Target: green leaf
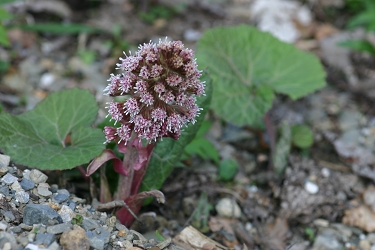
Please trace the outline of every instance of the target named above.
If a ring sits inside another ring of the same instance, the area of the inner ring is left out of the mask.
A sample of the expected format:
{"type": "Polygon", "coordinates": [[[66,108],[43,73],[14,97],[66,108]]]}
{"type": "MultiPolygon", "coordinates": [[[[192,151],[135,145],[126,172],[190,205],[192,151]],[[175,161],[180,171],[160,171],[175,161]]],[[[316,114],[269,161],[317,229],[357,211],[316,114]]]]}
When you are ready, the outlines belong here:
{"type": "Polygon", "coordinates": [[[362,26],[365,26],[367,31],[371,31],[371,28],[368,28],[375,23],[375,10],[374,8],[372,9],[368,9],[367,11],[363,12],[352,18],[349,22],[347,26],[347,28],[351,29],[362,26]]]}
{"type": "Polygon", "coordinates": [[[157,229],[155,232],[156,236],[159,241],[165,241],[165,239],[162,235],[157,229]]]}
{"type": "Polygon", "coordinates": [[[239,167],[237,161],[233,159],[228,159],[221,161],[219,167],[219,175],[222,180],[227,181],[231,181],[235,176],[237,172],[239,167]]]}
{"type": "MultiPolygon", "coordinates": [[[[9,66],[10,66],[8,62],[6,61],[0,60],[0,74],[8,70],[9,66]]],[[[0,39],[1,41],[1,37],[0,39]]]]}
{"type": "Polygon", "coordinates": [[[214,87],[212,102],[212,107],[222,118],[239,126],[257,123],[271,106],[274,98],[274,92],[285,94],[294,99],[302,97],[320,88],[325,86],[325,73],[319,61],[314,55],[298,50],[292,45],[281,42],[269,34],[260,31],[250,26],[241,25],[236,27],[221,27],[207,30],[198,43],[197,52],[198,65],[202,68],[207,68],[213,81],[214,87]]]}
{"type": "Polygon", "coordinates": [[[219,154],[217,150],[211,142],[206,139],[202,137],[196,137],[186,146],[185,151],[187,154],[191,155],[196,154],[200,156],[201,158],[206,159],[210,159],[214,161],[214,162],[218,164],[219,162],[219,154]]]}
{"type": "Polygon", "coordinates": [[[288,123],[284,121],[281,126],[280,138],[278,140],[273,157],[273,165],[275,173],[279,176],[281,176],[284,172],[288,162],[288,157],[290,153],[291,145],[291,129],[288,123]]]}
{"type": "Polygon", "coordinates": [[[190,155],[196,154],[200,156],[201,158],[206,159],[210,159],[214,161],[214,162],[218,164],[219,162],[219,154],[217,150],[212,143],[203,137],[206,132],[208,131],[211,126],[211,122],[205,119],[197,132],[195,137],[185,148],[185,153],[189,156],[190,155]]]}
{"type": "Polygon", "coordinates": [[[209,229],[208,223],[210,216],[210,212],[213,208],[213,206],[209,203],[206,192],[202,192],[198,200],[196,207],[192,216],[192,221],[191,223],[193,227],[197,229],[203,233],[205,233],[209,232],[210,228],[209,229]]]}
{"type": "Polygon", "coordinates": [[[300,148],[306,148],[310,147],[313,143],[314,141],[314,137],[312,132],[310,128],[304,125],[295,125],[291,127],[292,139],[293,144],[300,148]]]}
{"type": "Polygon", "coordinates": [[[102,31],[96,28],[89,26],[81,24],[71,23],[72,24],[51,23],[37,23],[39,24],[20,25],[19,28],[30,31],[37,32],[41,32],[53,34],[59,34],[72,35],[82,33],[98,33],[102,32],[102,31]]]}
{"type": "Polygon", "coordinates": [[[24,1],[14,0],[1,0],[0,2],[0,6],[15,2],[22,2],[24,1]]]}
{"type": "Polygon", "coordinates": [[[93,95],[88,91],[75,88],[50,94],[46,99],[41,102],[32,110],[28,112],[17,116],[13,116],[4,112],[0,114],[0,140],[2,143],[0,146],[6,154],[10,155],[13,161],[20,164],[45,170],[57,170],[70,169],[88,162],[96,156],[100,154],[105,147],[103,143],[105,140],[103,132],[99,129],[90,127],[96,117],[98,110],[97,104],[93,95]]]}
{"type": "Polygon", "coordinates": [[[180,138],[176,140],[169,138],[164,139],[158,142],[155,148],[149,163],[148,168],[140,188],[140,192],[156,189],[156,190],[160,189],[162,185],[177,164],[187,144],[191,142],[203,121],[211,100],[212,86],[211,81],[205,73],[201,79],[206,81],[206,89],[205,87],[206,96],[197,97],[197,103],[199,107],[203,109],[195,124],[190,124],[181,134],[180,138]]]}
{"type": "Polygon", "coordinates": [[[338,43],[339,46],[347,47],[348,48],[357,51],[362,52],[366,52],[375,55],[375,47],[369,42],[365,40],[349,40],[342,42],[338,43]]]}
{"type": "Polygon", "coordinates": [[[14,16],[13,15],[4,9],[2,8],[0,8],[0,20],[3,20],[10,19],[14,16]]]}
{"type": "Polygon", "coordinates": [[[200,137],[207,133],[212,124],[210,121],[206,120],[204,120],[201,125],[198,131],[197,132],[196,137],[200,137]]]}
{"type": "Polygon", "coordinates": [[[7,32],[5,28],[0,24],[0,45],[9,46],[10,44],[7,34],[7,32]]]}

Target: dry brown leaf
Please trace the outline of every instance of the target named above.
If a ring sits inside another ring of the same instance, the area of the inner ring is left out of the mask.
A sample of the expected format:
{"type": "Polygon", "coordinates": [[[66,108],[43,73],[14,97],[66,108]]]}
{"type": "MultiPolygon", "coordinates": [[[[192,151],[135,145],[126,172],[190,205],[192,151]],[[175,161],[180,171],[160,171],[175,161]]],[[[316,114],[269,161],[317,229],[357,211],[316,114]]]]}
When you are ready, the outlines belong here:
{"type": "Polygon", "coordinates": [[[223,235],[220,231],[224,231],[229,234],[235,236],[235,233],[231,225],[235,223],[238,220],[229,219],[225,218],[215,217],[211,216],[209,221],[208,224],[209,227],[212,232],[217,232],[224,244],[228,247],[233,248],[239,244],[238,240],[235,237],[234,240],[230,241],[225,237],[223,235]]]}
{"type": "Polygon", "coordinates": [[[328,36],[329,36],[338,32],[338,31],[335,27],[330,24],[322,24],[317,27],[314,35],[316,40],[320,41],[321,40],[328,36]]]}
{"type": "Polygon", "coordinates": [[[356,226],[368,232],[375,232],[375,213],[373,213],[369,207],[364,205],[359,206],[359,207],[346,210],[344,213],[345,214],[342,220],[342,223],[351,226],[356,226]]]}
{"type": "Polygon", "coordinates": [[[286,219],[277,218],[273,224],[267,226],[267,228],[264,232],[265,236],[262,240],[265,247],[264,249],[279,250],[284,250],[286,246],[285,241],[288,235],[289,231],[289,227],[286,219]]]}
{"type": "Polygon", "coordinates": [[[178,235],[173,238],[173,243],[187,250],[205,249],[206,250],[228,250],[230,249],[213,240],[207,237],[198,231],[198,230],[191,226],[187,226],[189,227],[184,228],[178,235]]]}
{"type": "Polygon", "coordinates": [[[216,232],[222,230],[223,230],[231,234],[234,234],[234,232],[231,226],[231,224],[232,224],[238,220],[236,220],[230,219],[218,217],[211,216],[209,221],[208,224],[209,227],[212,232],[216,232]]]}

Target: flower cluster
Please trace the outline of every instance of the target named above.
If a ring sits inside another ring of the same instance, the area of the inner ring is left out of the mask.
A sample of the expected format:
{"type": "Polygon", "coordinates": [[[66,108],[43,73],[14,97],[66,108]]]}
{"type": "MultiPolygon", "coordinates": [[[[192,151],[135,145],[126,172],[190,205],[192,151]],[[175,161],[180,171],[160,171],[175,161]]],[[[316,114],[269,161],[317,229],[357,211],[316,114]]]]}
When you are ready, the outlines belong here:
{"type": "Polygon", "coordinates": [[[118,68],[123,72],[117,75],[111,74],[108,85],[105,89],[105,94],[113,97],[120,96],[129,96],[124,102],[108,102],[108,114],[117,122],[121,124],[119,128],[105,127],[104,131],[107,141],[128,142],[133,131],[137,134],[138,138],[151,142],[163,137],[171,137],[178,140],[181,130],[181,128],[189,123],[194,123],[197,116],[200,110],[196,103],[196,96],[204,95],[204,83],[199,80],[201,73],[198,69],[192,50],[185,48],[181,41],[159,41],[158,44],[151,43],[141,45],[135,55],[130,55],[120,59],[121,63],[117,64],[118,68]]]}

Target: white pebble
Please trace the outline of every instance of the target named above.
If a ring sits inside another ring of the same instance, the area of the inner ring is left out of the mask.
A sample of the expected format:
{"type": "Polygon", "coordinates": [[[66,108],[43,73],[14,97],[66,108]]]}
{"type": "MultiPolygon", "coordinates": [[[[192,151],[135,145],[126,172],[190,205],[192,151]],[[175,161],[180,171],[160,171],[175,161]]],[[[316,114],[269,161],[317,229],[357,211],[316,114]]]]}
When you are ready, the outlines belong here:
{"type": "Polygon", "coordinates": [[[312,182],[308,181],[306,181],[305,183],[305,187],[304,185],[306,191],[311,194],[316,194],[319,190],[319,189],[318,185],[312,182]]]}
{"type": "Polygon", "coordinates": [[[245,229],[248,231],[250,231],[253,227],[251,223],[249,222],[248,221],[245,225],[245,229]]]}
{"type": "Polygon", "coordinates": [[[56,78],[53,74],[49,73],[45,73],[41,76],[40,83],[40,87],[47,87],[51,85],[55,80],[56,78]]]}
{"type": "Polygon", "coordinates": [[[327,168],[322,168],[321,171],[322,175],[327,178],[330,176],[330,170],[327,168]]]}
{"type": "Polygon", "coordinates": [[[62,205],[61,209],[58,212],[58,213],[62,219],[64,223],[65,222],[68,222],[72,220],[74,216],[74,211],[69,207],[65,205],[62,205]]]}
{"type": "Polygon", "coordinates": [[[221,216],[231,218],[239,218],[241,215],[241,211],[238,205],[234,200],[227,198],[222,198],[217,204],[215,208],[216,208],[217,213],[221,216]]]}

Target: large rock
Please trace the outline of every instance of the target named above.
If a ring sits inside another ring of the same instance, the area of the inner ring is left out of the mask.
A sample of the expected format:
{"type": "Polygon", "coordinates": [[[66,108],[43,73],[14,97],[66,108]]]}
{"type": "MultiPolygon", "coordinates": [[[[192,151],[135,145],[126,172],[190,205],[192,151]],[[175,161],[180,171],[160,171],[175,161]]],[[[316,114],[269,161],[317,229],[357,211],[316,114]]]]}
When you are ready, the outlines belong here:
{"type": "Polygon", "coordinates": [[[48,225],[48,221],[50,220],[54,220],[55,219],[61,223],[63,222],[61,217],[60,216],[57,212],[47,205],[35,204],[29,204],[25,207],[24,212],[23,219],[23,223],[29,225],[37,224],[41,224],[48,225]]]}
{"type": "Polygon", "coordinates": [[[60,241],[61,246],[66,250],[71,250],[82,249],[80,250],[90,249],[90,242],[85,233],[85,230],[80,227],[76,225],[75,224],[73,230],[69,230],[64,232],[61,236],[60,241]]]}

